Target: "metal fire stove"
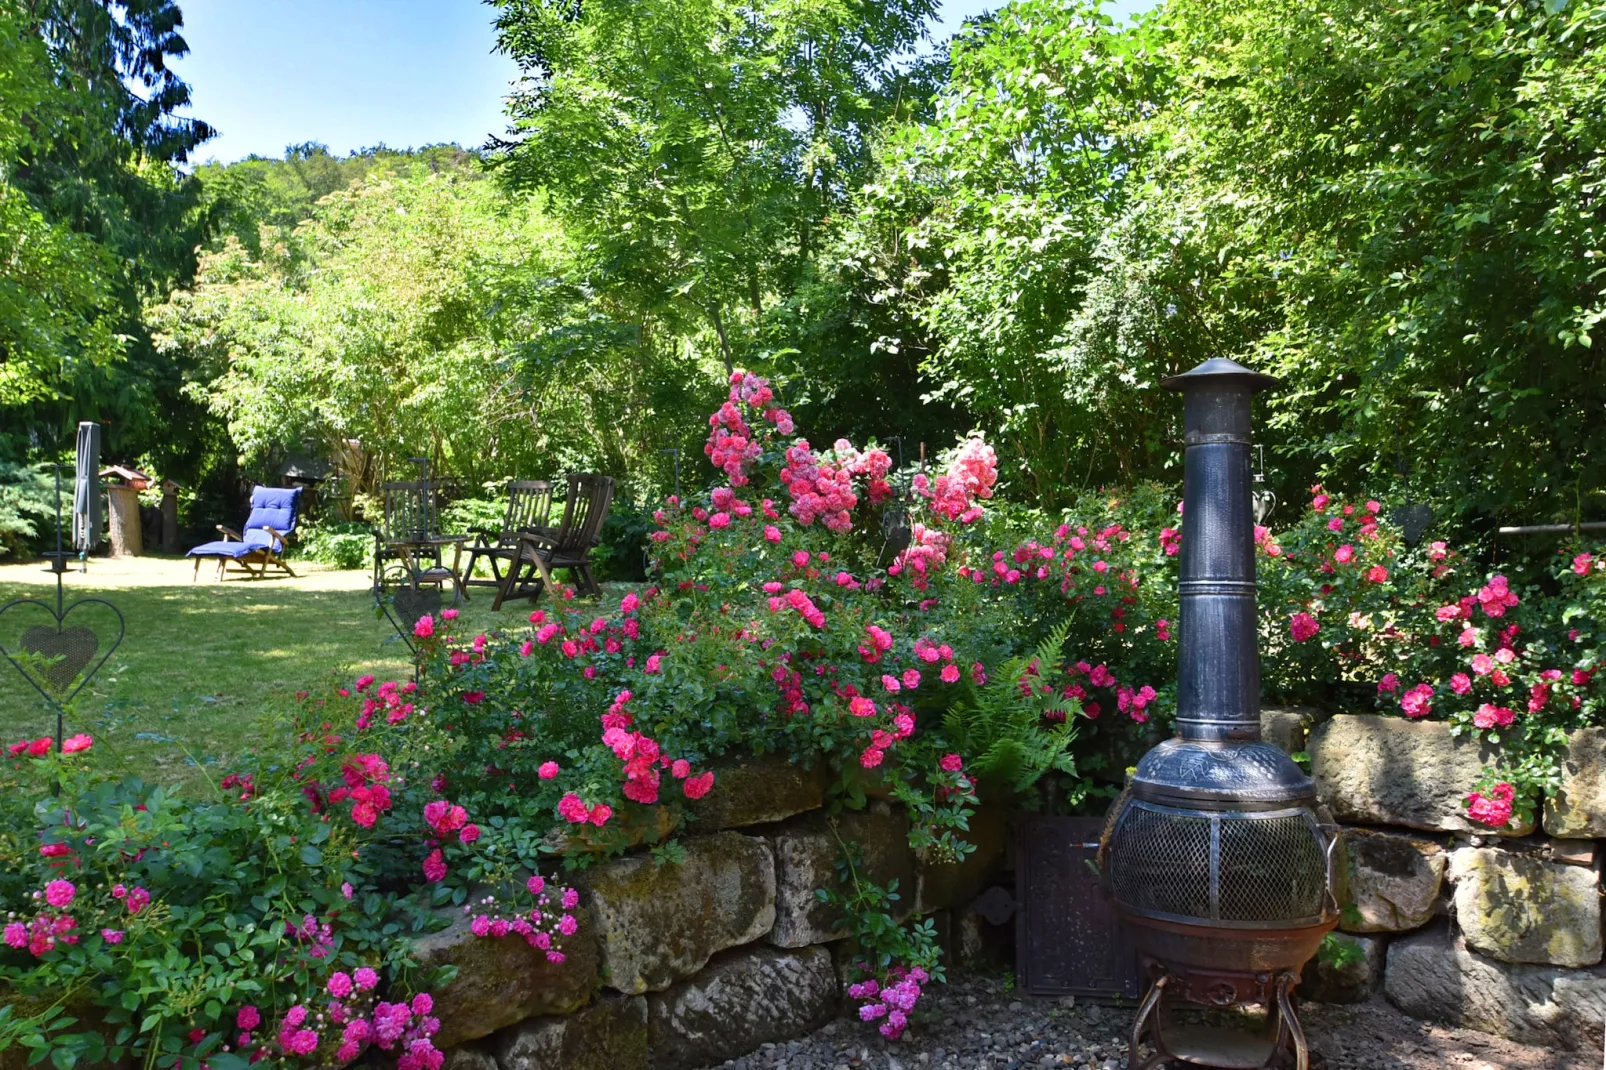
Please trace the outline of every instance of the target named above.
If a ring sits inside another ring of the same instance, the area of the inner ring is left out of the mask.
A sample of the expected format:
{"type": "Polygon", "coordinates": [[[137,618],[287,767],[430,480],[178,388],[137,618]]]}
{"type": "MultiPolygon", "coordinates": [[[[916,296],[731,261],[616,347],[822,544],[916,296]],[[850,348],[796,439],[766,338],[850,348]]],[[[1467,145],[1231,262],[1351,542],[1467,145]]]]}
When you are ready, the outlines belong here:
{"type": "Polygon", "coordinates": [[[1118,913],[1128,922],[1151,984],[1132,1025],[1130,1070],[1178,1063],[1250,1070],[1288,1064],[1307,1070],[1311,1058],[1291,1000],[1300,972],[1339,917],[1333,886],[1336,828],[1319,821],[1314,783],[1282,750],[1261,739],[1250,449],[1251,395],[1277,381],[1219,357],[1162,383],[1185,398],[1185,510],[1181,557],[1177,735],[1144,755],[1104,829],[1100,867],[1118,913]],[[1178,1004],[1222,1008],[1261,1004],[1268,1008],[1268,1034],[1176,1024],[1170,1013],[1178,1004]],[[1139,1044],[1146,1039],[1156,1054],[1140,1060],[1139,1044]]]}

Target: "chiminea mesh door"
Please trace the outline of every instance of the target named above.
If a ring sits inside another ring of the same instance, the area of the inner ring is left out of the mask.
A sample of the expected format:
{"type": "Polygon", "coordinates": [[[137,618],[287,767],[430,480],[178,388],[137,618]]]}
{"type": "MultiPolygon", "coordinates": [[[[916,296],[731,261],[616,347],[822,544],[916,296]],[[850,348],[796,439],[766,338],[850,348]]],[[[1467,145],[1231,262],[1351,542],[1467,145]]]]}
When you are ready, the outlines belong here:
{"type": "Polygon", "coordinates": [[[1117,902],[1134,913],[1185,920],[1248,923],[1316,923],[1322,918],[1326,871],[1324,840],[1312,815],[1303,808],[1268,811],[1193,811],[1161,806],[1130,799],[1110,837],[1109,852],[1112,891],[1117,902]]]}

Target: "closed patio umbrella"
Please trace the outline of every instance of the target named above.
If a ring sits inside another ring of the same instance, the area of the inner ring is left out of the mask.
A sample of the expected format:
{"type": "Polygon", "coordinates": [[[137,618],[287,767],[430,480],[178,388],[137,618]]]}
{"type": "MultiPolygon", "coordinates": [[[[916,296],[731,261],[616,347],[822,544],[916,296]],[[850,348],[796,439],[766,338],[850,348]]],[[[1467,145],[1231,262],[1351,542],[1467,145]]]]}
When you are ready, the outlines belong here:
{"type": "Polygon", "coordinates": [[[77,433],[73,515],[73,548],[81,552],[89,552],[99,540],[102,520],[102,496],[100,492],[100,429],[98,424],[91,422],[80,422],[77,433]]]}

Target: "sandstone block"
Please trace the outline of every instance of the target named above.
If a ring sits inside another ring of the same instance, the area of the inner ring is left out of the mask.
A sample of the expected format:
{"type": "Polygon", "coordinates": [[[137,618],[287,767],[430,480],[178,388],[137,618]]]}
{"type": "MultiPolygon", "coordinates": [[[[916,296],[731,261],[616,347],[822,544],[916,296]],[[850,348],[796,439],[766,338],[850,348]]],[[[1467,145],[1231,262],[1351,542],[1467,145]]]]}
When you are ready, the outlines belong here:
{"type": "Polygon", "coordinates": [[[762,947],[738,951],[721,958],[690,980],[649,998],[648,1035],[654,1070],[676,1070],[714,1064],[750,1052],[763,1043],[794,1038],[816,1029],[835,1016],[839,985],[828,949],[816,947],[791,952],[762,947]]]}
{"type": "Polygon", "coordinates": [[[1591,840],[1572,840],[1558,839],[1549,841],[1547,845],[1547,856],[1551,861],[1573,865],[1591,867],[1597,863],[1597,844],[1591,840]]]}
{"type": "Polygon", "coordinates": [[[1603,959],[1599,877],[1594,869],[1564,864],[1494,848],[1462,848],[1451,852],[1449,875],[1455,882],[1455,915],[1469,948],[1506,962],[1537,963],[1576,967],[1594,965],[1603,959]]]}
{"type": "Polygon", "coordinates": [[[1451,936],[1444,923],[1390,942],[1383,986],[1388,1000],[1408,1015],[1500,1035],[1522,1043],[1567,1050],[1601,1052],[1603,1019],[1606,1015],[1606,970],[1506,964],[1482,957],[1451,936]]]}
{"type": "Polygon", "coordinates": [[[631,996],[663,988],[698,971],[717,952],[758,939],[770,930],[776,918],[776,869],[770,846],[765,841],[731,831],[682,840],[686,858],[680,863],[661,863],[646,855],[624,858],[595,868],[578,881],[595,921],[605,984],[631,996]]]}
{"type": "Polygon", "coordinates": [[[1545,800],[1543,820],[1544,831],[1557,838],[1583,838],[1606,837],[1606,728],[1587,728],[1571,734],[1566,754],[1561,763],[1561,778],[1559,788],[1545,800]]]}
{"type": "MultiPolygon", "coordinates": [[[[842,853],[838,840],[823,814],[808,814],[789,823],[771,836],[776,866],[776,918],[769,940],[779,947],[803,947],[844,937],[847,932],[837,910],[818,899],[817,890],[837,887],[837,865],[842,853]]],[[[841,814],[837,831],[843,841],[857,844],[862,853],[859,869],[861,877],[884,887],[896,881],[896,914],[901,920],[912,910],[916,889],[914,857],[908,846],[908,823],[905,815],[877,802],[866,810],[841,814]]]]}
{"type": "Polygon", "coordinates": [[[564,940],[565,963],[555,964],[515,935],[500,938],[475,936],[469,928],[469,920],[458,908],[445,913],[454,919],[448,928],[415,940],[415,953],[422,966],[456,965],[459,969],[452,983],[434,992],[435,1013],[443,1023],[435,1042],[443,1049],[475,1039],[532,1016],[567,1013],[585,1005],[597,983],[599,959],[594,926],[584,910],[575,912],[581,926],[577,934],[564,940]]]}
{"type": "Polygon", "coordinates": [[[499,1040],[498,1060],[501,1070],[646,1070],[649,1066],[647,1032],[647,1000],[642,996],[628,997],[606,997],[569,1016],[534,1019],[506,1032],[499,1040]]]}
{"type": "Polygon", "coordinates": [[[1335,932],[1330,939],[1339,948],[1337,961],[1320,955],[1305,966],[1298,992],[1302,998],[1326,1003],[1353,1003],[1368,1000],[1381,981],[1385,962],[1387,938],[1335,932]]]}
{"type": "Polygon", "coordinates": [[[1309,726],[1315,722],[1315,711],[1305,707],[1263,707],[1260,714],[1262,737],[1290,754],[1304,750],[1309,726]]]}
{"type": "Polygon", "coordinates": [[[1406,931],[1426,924],[1433,916],[1448,858],[1447,852],[1435,841],[1403,834],[1348,828],[1343,830],[1343,843],[1348,862],[1346,877],[1348,902],[1354,909],[1344,911],[1340,928],[1353,933],[1406,931]]]}
{"type": "Polygon", "coordinates": [[[765,756],[717,764],[715,784],[709,794],[688,805],[698,821],[691,827],[700,833],[775,822],[823,807],[826,782],[823,766],[807,771],[790,759],[780,756],[765,756]]]}
{"type": "Polygon", "coordinates": [[[1412,722],[1402,718],[1371,715],[1339,715],[1312,730],[1307,746],[1319,794],[1337,818],[1345,823],[1395,825],[1434,831],[1454,831],[1507,836],[1527,835],[1533,826],[1513,824],[1502,830],[1491,830],[1468,819],[1461,802],[1481,776],[1483,765],[1496,763],[1498,756],[1471,737],[1451,737],[1449,724],[1441,722],[1412,722]]]}

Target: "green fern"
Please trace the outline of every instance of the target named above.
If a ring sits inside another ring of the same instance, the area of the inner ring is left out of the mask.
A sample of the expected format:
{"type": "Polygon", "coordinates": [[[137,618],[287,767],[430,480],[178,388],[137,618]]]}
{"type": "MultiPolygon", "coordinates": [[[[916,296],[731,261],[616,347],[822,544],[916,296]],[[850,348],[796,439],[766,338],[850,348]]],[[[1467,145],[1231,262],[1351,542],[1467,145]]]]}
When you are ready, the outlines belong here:
{"type": "Polygon", "coordinates": [[[1022,693],[1020,682],[1035,661],[1044,679],[1060,664],[1070,625],[1069,620],[1054,629],[1029,655],[1007,660],[984,687],[971,689],[968,698],[954,705],[944,718],[944,729],[951,742],[967,757],[968,768],[984,779],[1006,780],[1022,792],[1051,770],[1075,776],[1076,770],[1071,747],[1077,736],[1076,716],[1081,704],[1056,694],[1022,693]],[[1063,723],[1044,722],[1043,713],[1055,710],[1064,715],[1063,723]]]}

